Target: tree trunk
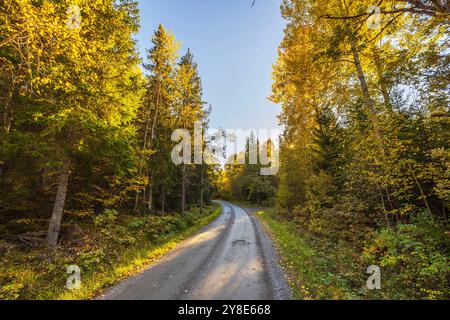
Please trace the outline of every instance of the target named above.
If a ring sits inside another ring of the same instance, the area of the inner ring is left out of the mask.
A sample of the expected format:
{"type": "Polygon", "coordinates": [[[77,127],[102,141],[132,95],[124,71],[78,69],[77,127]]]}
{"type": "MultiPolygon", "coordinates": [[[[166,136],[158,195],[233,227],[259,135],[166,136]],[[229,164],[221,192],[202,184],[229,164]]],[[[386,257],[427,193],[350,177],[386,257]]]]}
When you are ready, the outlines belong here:
{"type": "Polygon", "coordinates": [[[417,186],[418,186],[422,199],[430,215],[432,215],[432,211],[430,206],[426,195],[413,169],[411,164],[409,163],[408,162],[408,166],[411,173],[417,186]]]}
{"type": "Polygon", "coordinates": [[[383,140],[382,135],[378,124],[377,117],[377,113],[376,113],[374,100],[372,98],[368,87],[367,82],[361,63],[354,39],[350,39],[351,47],[355,65],[357,70],[358,77],[363,93],[363,95],[368,114],[372,124],[374,133],[376,138],[382,146],[383,140]]]}
{"type": "Polygon", "coordinates": [[[157,121],[158,121],[159,110],[160,96],[160,92],[158,91],[156,102],[154,118],[153,119],[151,131],[151,136],[150,138],[152,143],[154,141],[155,137],[157,121]]]}
{"type": "Polygon", "coordinates": [[[49,225],[47,236],[47,243],[50,248],[55,248],[58,243],[58,239],[62,217],[63,215],[65,203],[68,187],[70,174],[70,170],[71,164],[70,160],[66,160],[61,170],[60,175],[58,179],[58,187],[52,214],[51,219],[49,225]]]}
{"type": "Polygon", "coordinates": [[[200,213],[203,214],[204,204],[204,183],[205,167],[204,163],[202,163],[201,176],[201,182],[200,199],[200,213]]]}
{"type": "Polygon", "coordinates": [[[182,189],[181,200],[181,204],[182,214],[184,215],[186,212],[186,164],[183,164],[182,169],[182,189]]]}
{"type": "Polygon", "coordinates": [[[386,207],[386,206],[382,189],[378,186],[378,189],[381,197],[382,205],[383,212],[387,223],[388,228],[389,228],[390,230],[391,226],[388,213],[386,207]]]}
{"type": "Polygon", "coordinates": [[[161,187],[161,211],[163,215],[165,212],[165,195],[166,189],[164,183],[161,187]]]}
{"type": "Polygon", "coordinates": [[[9,135],[12,126],[13,118],[13,106],[12,108],[13,102],[13,89],[10,89],[4,106],[3,119],[3,128],[5,135],[9,135]]]}
{"type": "Polygon", "coordinates": [[[150,211],[153,210],[153,186],[152,182],[150,182],[149,189],[148,204],[148,208],[150,211]]]}
{"type": "Polygon", "coordinates": [[[132,211],[137,212],[139,205],[140,191],[137,191],[136,194],[135,201],[134,210],[132,211]]]}
{"type": "Polygon", "coordinates": [[[446,224],[448,225],[448,218],[446,212],[446,206],[444,202],[441,203],[442,207],[442,210],[444,219],[446,224]]]}
{"type": "MultiPolygon", "coordinates": [[[[142,192],[142,207],[145,208],[147,199],[147,187],[144,187],[143,191],[142,192]]],[[[149,177],[148,171],[147,170],[147,180],[149,177]]]]}
{"type": "Polygon", "coordinates": [[[380,56],[378,47],[374,46],[373,51],[373,58],[376,69],[377,75],[378,75],[379,83],[385,106],[389,112],[392,111],[392,104],[390,96],[390,91],[387,86],[385,76],[384,78],[383,66],[382,68],[383,63],[380,56]]]}
{"type": "MultiPolygon", "coordinates": [[[[149,148],[151,147],[155,137],[156,123],[157,123],[158,113],[160,98],[160,86],[159,84],[156,95],[155,112],[152,123],[150,137],[150,144],[148,141],[148,132],[150,128],[151,116],[151,109],[148,113],[146,124],[146,128],[144,134],[143,145],[143,149],[149,148]]],[[[139,199],[141,191],[137,191],[136,194],[134,212],[136,212],[138,208],[139,199]]],[[[139,174],[142,172],[144,164],[144,155],[141,159],[141,164],[139,168],[139,174]]],[[[144,204],[146,196],[144,191],[143,202],[144,204]]],[[[152,197],[152,189],[149,196],[152,197]]],[[[148,208],[151,210],[151,203],[148,208]]],[[[150,188],[151,189],[151,185],[150,188]]]]}
{"type": "MultiPolygon", "coordinates": [[[[148,146],[149,148],[153,146],[153,142],[155,138],[156,127],[158,119],[159,106],[160,102],[160,87],[158,87],[158,92],[156,97],[155,112],[152,123],[151,131],[150,136],[150,143],[148,146]]],[[[149,201],[148,206],[149,210],[152,210],[153,192],[152,182],[150,182],[149,187],[149,201]]],[[[147,125],[145,136],[146,136],[145,140],[147,140],[148,129],[147,125]]],[[[144,142],[144,148],[146,148],[146,142],[144,142]]],[[[146,196],[144,195],[143,201],[145,202],[145,200],[146,196]]]]}

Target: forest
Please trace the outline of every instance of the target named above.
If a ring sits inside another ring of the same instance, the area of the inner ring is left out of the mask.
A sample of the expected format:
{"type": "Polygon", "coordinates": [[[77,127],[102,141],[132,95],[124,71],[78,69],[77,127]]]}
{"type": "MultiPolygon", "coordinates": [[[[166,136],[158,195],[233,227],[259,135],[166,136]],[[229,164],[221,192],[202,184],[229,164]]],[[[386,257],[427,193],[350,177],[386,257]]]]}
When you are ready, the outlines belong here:
{"type": "Polygon", "coordinates": [[[280,174],[270,182],[245,166],[225,168],[223,194],[241,201],[249,201],[261,207],[276,203],[277,209],[263,217],[287,249],[285,253],[293,275],[298,297],[315,299],[370,298],[393,299],[441,299],[450,297],[449,284],[450,275],[449,200],[450,173],[449,164],[450,123],[449,118],[449,3],[445,1],[359,1],[283,0],[281,11],[287,23],[273,74],[273,95],[269,98],[283,106],[279,120],[285,130],[281,138],[280,174]],[[361,290],[360,271],[377,264],[384,272],[383,294],[361,290]],[[261,197],[255,197],[255,190],[262,191],[261,197]],[[301,259],[312,259],[309,265],[301,259]]]}
{"type": "Polygon", "coordinates": [[[0,11],[0,299],[90,299],[110,285],[143,269],[221,214],[213,199],[223,199],[258,209],[258,216],[277,246],[296,299],[450,299],[450,110],[449,1],[347,0],[282,0],[281,13],[286,24],[273,69],[271,101],[282,106],[279,122],[284,130],[279,140],[279,174],[271,176],[260,175],[261,164],[238,164],[239,157],[249,160],[249,149],[267,147],[270,141],[262,141],[251,135],[243,152],[232,156],[224,166],[207,164],[173,164],[170,153],[176,144],[171,138],[173,130],[184,129],[193,134],[196,121],[209,128],[212,108],[204,99],[202,82],[194,55],[162,23],[150,36],[153,44],[140,59],[136,37],[141,25],[138,2],[131,0],[82,0],[82,11],[69,0],[1,0],[0,11]],[[75,261],[85,272],[82,290],[69,291],[64,288],[67,267],[75,261]],[[365,288],[366,268],[372,265],[382,268],[383,290],[372,291],[365,288]]]}
{"type": "Polygon", "coordinates": [[[0,114],[0,252],[2,259],[0,282],[0,298],[36,298],[39,283],[55,277],[54,265],[75,256],[82,260],[85,269],[125,259],[123,249],[131,246],[142,251],[142,243],[149,240],[154,243],[179,233],[202,222],[211,212],[212,181],[217,169],[213,166],[175,166],[169,158],[173,144],[170,134],[175,129],[193,130],[194,122],[199,121],[207,126],[210,109],[202,98],[202,86],[195,60],[189,49],[180,57],[180,42],[161,24],[152,36],[153,47],[149,48],[145,60],[140,61],[134,36],[140,24],[137,1],[98,0],[83,4],[83,16],[67,1],[5,0],[0,5],[0,114]],[[47,248],[58,249],[53,256],[48,256],[47,248]]]}

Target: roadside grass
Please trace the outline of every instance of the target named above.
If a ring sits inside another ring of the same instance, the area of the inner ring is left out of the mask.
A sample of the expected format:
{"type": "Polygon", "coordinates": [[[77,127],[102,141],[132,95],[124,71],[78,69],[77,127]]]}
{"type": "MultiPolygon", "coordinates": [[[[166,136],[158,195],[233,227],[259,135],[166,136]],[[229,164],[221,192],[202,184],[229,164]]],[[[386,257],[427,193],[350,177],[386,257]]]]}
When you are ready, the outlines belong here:
{"type": "Polygon", "coordinates": [[[268,206],[265,206],[261,204],[259,205],[251,202],[245,201],[238,201],[232,200],[234,201],[230,201],[230,202],[239,206],[243,208],[256,209],[266,208],[268,206]]]}
{"type": "Polygon", "coordinates": [[[3,262],[0,268],[0,299],[61,300],[82,300],[95,298],[112,285],[147,268],[155,261],[174,248],[183,240],[194,234],[218,217],[221,211],[220,205],[210,206],[202,215],[196,210],[185,216],[174,214],[166,216],[133,217],[129,216],[123,217],[119,220],[103,221],[93,229],[84,228],[86,236],[85,243],[79,247],[72,247],[68,243],[51,254],[44,248],[32,248],[12,247],[2,258],[3,262]],[[67,267],[71,265],[78,265],[81,269],[81,278],[82,284],[80,290],[70,290],[66,288],[66,282],[70,274],[66,274],[67,267]]]}
{"type": "Polygon", "coordinates": [[[268,209],[257,213],[257,215],[272,238],[280,254],[282,265],[286,272],[294,294],[294,299],[305,300],[325,300],[358,299],[362,298],[365,283],[364,276],[355,260],[352,248],[338,244],[331,248],[320,241],[300,232],[298,226],[293,222],[282,219],[277,213],[276,209],[268,209]]]}

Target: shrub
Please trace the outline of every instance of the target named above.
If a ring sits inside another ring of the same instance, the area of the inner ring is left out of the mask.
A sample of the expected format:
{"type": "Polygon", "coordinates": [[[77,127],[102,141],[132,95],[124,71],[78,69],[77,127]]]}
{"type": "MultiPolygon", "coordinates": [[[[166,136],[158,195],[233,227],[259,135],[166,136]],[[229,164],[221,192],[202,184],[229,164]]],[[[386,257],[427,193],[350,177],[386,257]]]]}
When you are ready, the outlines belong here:
{"type": "Polygon", "coordinates": [[[450,272],[449,256],[450,238],[446,227],[428,214],[419,214],[412,224],[402,224],[393,229],[383,229],[375,234],[373,240],[369,242],[364,250],[364,258],[368,263],[378,265],[382,268],[383,275],[384,295],[389,295],[389,298],[406,299],[412,298],[421,299],[435,299],[450,298],[449,286],[450,272]]]}
{"type": "Polygon", "coordinates": [[[94,218],[94,224],[97,226],[105,226],[113,224],[116,220],[118,215],[118,212],[115,210],[110,209],[106,209],[103,213],[99,215],[94,218]]]}

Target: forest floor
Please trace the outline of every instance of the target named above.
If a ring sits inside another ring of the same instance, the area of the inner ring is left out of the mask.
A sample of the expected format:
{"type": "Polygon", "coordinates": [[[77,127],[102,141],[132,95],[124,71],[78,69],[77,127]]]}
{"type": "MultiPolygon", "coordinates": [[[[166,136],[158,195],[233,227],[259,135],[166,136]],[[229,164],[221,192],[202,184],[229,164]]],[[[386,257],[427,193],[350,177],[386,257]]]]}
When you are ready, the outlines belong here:
{"type": "MultiPolygon", "coordinates": [[[[38,299],[64,299],[91,299],[122,279],[127,278],[147,268],[155,261],[177,246],[182,241],[210,223],[220,215],[221,208],[216,205],[207,208],[202,214],[198,208],[192,208],[186,216],[177,213],[160,216],[138,216],[123,214],[111,211],[91,219],[81,219],[77,222],[65,220],[66,226],[75,224],[76,228],[63,227],[63,240],[56,252],[50,252],[42,245],[34,246],[11,240],[0,240],[0,299],[38,299]],[[77,290],[67,290],[67,279],[72,275],[67,273],[68,267],[73,265],[81,268],[81,288],[77,290]]],[[[17,223],[30,225],[35,222],[29,219],[25,221],[16,221],[17,223]]]]}

